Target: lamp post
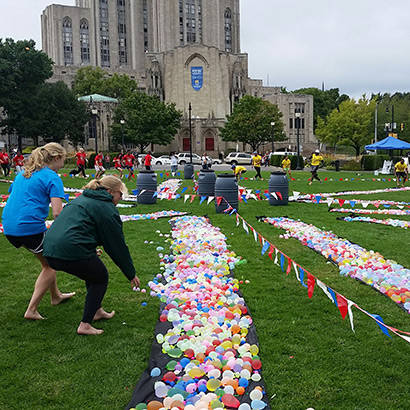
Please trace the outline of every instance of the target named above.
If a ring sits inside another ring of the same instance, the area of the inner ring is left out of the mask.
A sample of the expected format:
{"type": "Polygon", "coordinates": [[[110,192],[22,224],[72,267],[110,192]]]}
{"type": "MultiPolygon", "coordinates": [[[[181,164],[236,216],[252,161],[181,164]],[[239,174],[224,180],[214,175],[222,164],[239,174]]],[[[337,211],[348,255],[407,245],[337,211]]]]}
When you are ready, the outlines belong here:
{"type": "Polygon", "coordinates": [[[300,163],[300,139],[299,135],[300,123],[300,117],[301,115],[299,109],[295,109],[295,125],[297,129],[297,170],[301,170],[302,169],[300,163]]]}
{"type": "Polygon", "coordinates": [[[123,119],[120,120],[121,128],[121,133],[122,143],[122,147],[123,151],[125,149],[124,144],[124,128],[125,120],[123,119]]]}
{"type": "Polygon", "coordinates": [[[274,130],[275,122],[272,121],[270,124],[271,126],[271,136],[272,150],[272,154],[274,151],[274,130]]]}
{"type": "Polygon", "coordinates": [[[96,125],[97,127],[96,121],[98,113],[98,110],[94,108],[91,109],[92,119],[92,125],[93,137],[95,141],[95,149],[96,155],[98,152],[98,145],[97,132],[96,125]]]}
{"type": "Polygon", "coordinates": [[[192,109],[191,102],[189,102],[189,109],[188,107],[189,115],[189,129],[190,147],[190,162],[192,165],[192,109]]]}

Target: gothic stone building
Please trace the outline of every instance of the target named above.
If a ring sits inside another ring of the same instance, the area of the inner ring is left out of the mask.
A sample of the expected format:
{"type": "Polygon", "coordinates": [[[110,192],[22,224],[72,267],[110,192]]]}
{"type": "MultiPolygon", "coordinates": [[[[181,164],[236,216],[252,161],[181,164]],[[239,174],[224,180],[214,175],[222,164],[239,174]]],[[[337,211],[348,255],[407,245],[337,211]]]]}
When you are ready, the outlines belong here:
{"type": "MultiPolygon", "coordinates": [[[[301,144],[305,152],[313,149],[318,144],[313,135],[313,97],[305,95],[283,94],[280,87],[264,87],[261,80],[250,79],[248,75],[248,55],[240,51],[240,19],[239,0],[76,0],[76,6],[49,5],[42,14],[42,35],[43,49],[55,63],[53,81],[62,80],[71,85],[77,69],[88,65],[101,67],[111,74],[116,72],[126,74],[136,80],[141,90],[169,102],[174,102],[184,115],[179,133],[168,147],[154,147],[158,151],[189,151],[188,110],[189,102],[192,107],[192,137],[193,151],[198,153],[207,152],[214,156],[235,148],[236,143],[226,143],[219,138],[219,129],[226,122],[226,116],[232,113],[233,105],[244,95],[258,96],[277,104],[282,113],[288,140],[275,146],[291,147],[293,151],[296,145],[295,112],[301,112],[299,132],[301,144]]],[[[105,136],[100,135],[101,140],[106,140],[105,136]]]]}

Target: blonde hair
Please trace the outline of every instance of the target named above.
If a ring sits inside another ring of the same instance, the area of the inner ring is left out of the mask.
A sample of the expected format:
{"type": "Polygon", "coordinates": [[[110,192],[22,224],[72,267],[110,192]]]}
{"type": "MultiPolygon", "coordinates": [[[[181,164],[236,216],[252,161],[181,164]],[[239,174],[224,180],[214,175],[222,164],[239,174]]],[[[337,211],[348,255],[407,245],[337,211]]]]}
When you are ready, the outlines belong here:
{"type": "Polygon", "coordinates": [[[101,178],[102,179],[97,179],[91,180],[88,184],[83,187],[83,189],[88,189],[93,190],[104,189],[108,190],[113,191],[117,190],[122,192],[124,196],[128,196],[128,190],[124,183],[117,177],[113,175],[108,175],[101,178]]]}
{"type": "Polygon", "coordinates": [[[52,142],[45,145],[37,148],[33,150],[25,165],[24,178],[30,178],[34,172],[39,170],[52,163],[56,159],[60,157],[65,157],[66,151],[60,144],[52,142]]]}

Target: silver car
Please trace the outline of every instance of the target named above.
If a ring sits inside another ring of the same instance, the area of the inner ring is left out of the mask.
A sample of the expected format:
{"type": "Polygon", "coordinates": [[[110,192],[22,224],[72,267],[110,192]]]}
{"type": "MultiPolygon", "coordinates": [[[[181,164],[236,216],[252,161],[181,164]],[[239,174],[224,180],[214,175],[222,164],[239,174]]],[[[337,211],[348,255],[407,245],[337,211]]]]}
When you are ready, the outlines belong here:
{"type": "Polygon", "coordinates": [[[240,152],[233,152],[228,154],[225,158],[225,162],[230,164],[233,165],[239,165],[237,164],[246,165],[250,165],[252,161],[252,155],[248,153],[240,152]]]}

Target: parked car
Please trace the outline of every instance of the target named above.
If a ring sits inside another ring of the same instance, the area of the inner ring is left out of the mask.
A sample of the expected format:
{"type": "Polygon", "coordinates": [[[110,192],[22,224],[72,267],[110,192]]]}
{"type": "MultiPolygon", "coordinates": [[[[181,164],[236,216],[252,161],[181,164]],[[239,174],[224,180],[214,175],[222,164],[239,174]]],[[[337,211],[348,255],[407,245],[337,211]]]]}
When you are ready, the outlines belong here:
{"type": "Polygon", "coordinates": [[[239,165],[237,164],[246,165],[250,165],[252,160],[252,155],[248,153],[240,152],[230,152],[225,158],[225,162],[228,163],[232,165],[239,165]]]}
{"type": "Polygon", "coordinates": [[[157,158],[153,157],[152,160],[152,165],[171,165],[171,160],[169,156],[167,155],[163,155],[157,158]]]}
{"type": "MultiPolygon", "coordinates": [[[[178,164],[183,165],[190,163],[190,153],[179,153],[178,155],[177,153],[178,164]]],[[[195,164],[200,165],[201,163],[201,158],[198,154],[192,153],[192,163],[195,164]]]]}
{"type": "Polygon", "coordinates": [[[213,165],[218,164],[222,164],[222,160],[218,158],[215,158],[207,157],[208,161],[213,165]]]}

